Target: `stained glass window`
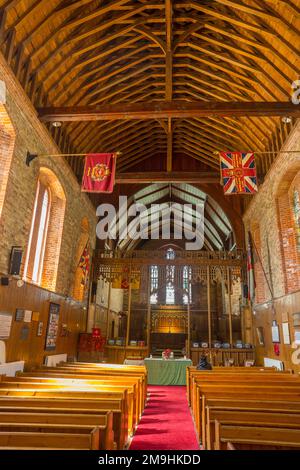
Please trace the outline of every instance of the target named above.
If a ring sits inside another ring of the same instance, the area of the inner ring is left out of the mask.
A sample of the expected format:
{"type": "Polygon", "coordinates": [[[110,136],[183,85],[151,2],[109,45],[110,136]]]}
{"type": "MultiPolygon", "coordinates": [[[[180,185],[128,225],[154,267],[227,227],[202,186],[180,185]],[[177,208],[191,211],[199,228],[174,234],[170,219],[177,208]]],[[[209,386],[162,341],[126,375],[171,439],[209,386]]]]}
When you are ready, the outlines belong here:
{"type": "Polygon", "coordinates": [[[293,201],[293,206],[295,222],[296,235],[297,247],[298,251],[300,251],[300,199],[298,190],[294,190],[293,201]]]}
{"type": "Polygon", "coordinates": [[[150,272],[151,286],[150,303],[152,304],[156,304],[158,299],[157,288],[158,290],[158,267],[157,265],[153,265],[152,267],[151,265],[150,272]]]}

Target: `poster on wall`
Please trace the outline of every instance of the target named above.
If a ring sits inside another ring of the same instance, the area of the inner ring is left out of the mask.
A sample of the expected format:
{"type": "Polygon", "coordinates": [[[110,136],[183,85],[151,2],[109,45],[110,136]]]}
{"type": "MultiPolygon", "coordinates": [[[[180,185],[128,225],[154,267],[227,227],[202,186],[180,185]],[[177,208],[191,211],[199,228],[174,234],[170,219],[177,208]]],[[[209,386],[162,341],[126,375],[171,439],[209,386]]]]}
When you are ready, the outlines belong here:
{"type": "Polygon", "coordinates": [[[32,319],[32,311],[28,310],[25,310],[24,313],[24,317],[23,321],[26,323],[30,323],[32,319]]]}
{"type": "Polygon", "coordinates": [[[49,311],[49,315],[47,329],[46,337],[45,350],[53,350],[56,348],[56,344],[58,333],[59,318],[60,310],[60,304],[50,303],[49,311]]]}
{"type": "Polygon", "coordinates": [[[24,320],[24,318],[25,310],[23,309],[17,309],[16,312],[15,317],[15,321],[16,321],[20,322],[24,320]]]}
{"type": "Polygon", "coordinates": [[[290,337],[289,327],[289,323],[288,322],[284,322],[283,324],[282,322],[283,339],[283,343],[287,345],[291,344],[290,337]]]}
{"type": "Polygon", "coordinates": [[[279,327],[276,321],[274,320],[272,324],[271,333],[272,331],[272,342],[275,343],[280,343],[279,328],[279,327]]]}
{"type": "Polygon", "coordinates": [[[5,339],[9,338],[11,330],[12,320],[12,315],[9,313],[4,312],[0,312],[0,339],[5,339]]]}

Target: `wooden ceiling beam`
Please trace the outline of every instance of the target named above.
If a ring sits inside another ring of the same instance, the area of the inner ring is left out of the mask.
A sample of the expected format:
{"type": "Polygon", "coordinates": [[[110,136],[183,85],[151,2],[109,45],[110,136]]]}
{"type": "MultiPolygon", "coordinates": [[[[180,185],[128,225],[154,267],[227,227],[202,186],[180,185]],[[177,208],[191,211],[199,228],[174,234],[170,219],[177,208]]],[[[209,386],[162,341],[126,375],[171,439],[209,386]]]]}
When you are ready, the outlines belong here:
{"type": "Polygon", "coordinates": [[[192,102],[172,101],[174,102],[143,103],[116,105],[87,106],[67,107],[42,107],[38,108],[38,113],[40,118],[43,122],[60,121],[85,121],[126,119],[142,119],[187,118],[213,116],[287,116],[300,117],[300,107],[295,105],[291,102],[212,102],[192,102]]]}
{"type": "Polygon", "coordinates": [[[220,180],[220,175],[216,172],[191,172],[173,171],[171,172],[151,172],[117,173],[115,181],[119,184],[160,183],[176,183],[207,184],[219,184],[220,180]]]}
{"type": "Polygon", "coordinates": [[[175,138],[174,141],[174,146],[178,145],[179,151],[181,152],[185,151],[186,155],[190,156],[189,157],[201,162],[204,163],[210,167],[215,169],[215,170],[219,168],[219,165],[215,164],[213,160],[209,158],[206,154],[202,153],[200,150],[196,150],[193,146],[186,142],[178,139],[179,138],[175,138]]]}
{"type": "MultiPolygon", "coordinates": [[[[178,3],[176,8],[187,8],[189,7],[197,11],[199,11],[208,15],[232,24],[234,24],[241,28],[242,30],[246,29],[250,31],[261,33],[261,29],[256,25],[247,21],[233,17],[229,14],[213,8],[209,8],[204,4],[197,2],[187,0],[189,1],[178,3]]],[[[269,34],[272,35],[270,32],[266,31],[265,34],[269,34]]]]}
{"type": "Polygon", "coordinates": [[[228,7],[240,10],[245,13],[263,18],[269,21],[270,20],[275,21],[277,24],[282,19],[276,14],[269,13],[264,10],[255,8],[239,1],[233,0],[214,0],[215,2],[228,6],[228,7]]]}

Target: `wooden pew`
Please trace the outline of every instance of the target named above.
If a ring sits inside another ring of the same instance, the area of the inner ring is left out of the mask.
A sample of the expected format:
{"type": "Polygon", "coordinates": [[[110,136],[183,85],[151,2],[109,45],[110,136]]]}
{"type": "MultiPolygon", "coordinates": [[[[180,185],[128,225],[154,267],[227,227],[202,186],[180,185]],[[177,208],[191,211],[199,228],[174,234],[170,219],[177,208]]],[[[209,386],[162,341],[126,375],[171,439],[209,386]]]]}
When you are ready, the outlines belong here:
{"type": "Polygon", "coordinates": [[[49,390],[58,391],[66,393],[85,393],[83,392],[92,393],[122,393],[127,390],[128,410],[129,432],[133,433],[139,418],[139,408],[138,410],[139,401],[137,398],[134,386],[116,385],[115,384],[109,385],[100,381],[99,383],[90,384],[80,381],[75,383],[60,381],[59,379],[53,383],[41,382],[37,382],[33,381],[29,378],[24,379],[14,378],[4,378],[0,383],[0,395],[4,389],[11,389],[34,390],[38,391],[49,390]]]}
{"type": "Polygon", "coordinates": [[[31,413],[29,412],[47,413],[80,414],[93,414],[91,415],[105,414],[111,410],[113,413],[113,426],[114,436],[118,449],[123,449],[128,441],[128,415],[122,399],[98,399],[84,400],[73,398],[56,397],[55,400],[46,398],[30,397],[21,395],[16,397],[5,396],[0,398],[0,411],[10,412],[31,413]]]}
{"type": "Polygon", "coordinates": [[[21,450],[40,450],[44,449],[59,450],[65,449],[66,450],[98,450],[99,438],[97,429],[96,428],[90,433],[83,434],[44,432],[25,432],[4,431],[0,430],[0,450],[18,449],[21,450]]]}
{"type": "Polygon", "coordinates": [[[202,441],[204,445],[206,439],[205,435],[206,431],[206,425],[205,414],[206,400],[213,398],[228,398],[233,401],[237,399],[242,399],[246,400],[250,402],[251,400],[256,401],[281,401],[283,400],[300,402],[299,393],[295,394],[291,393],[282,393],[274,391],[266,391],[263,387],[255,390],[255,399],[253,393],[253,389],[249,392],[247,390],[229,393],[230,392],[224,393],[219,392],[213,393],[209,393],[203,389],[203,395],[201,396],[200,411],[197,409],[199,415],[196,424],[197,430],[202,441]]]}
{"type": "Polygon", "coordinates": [[[265,374],[260,371],[256,372],[252,370],[250,374],[244,367],[242,371],[236,372],[232,372],[231,368],[227,368],[231,370],[226,371],[228,372],[210,371],[201,371],[193,372],[189,375],[188,380],[189,385],[188,396],[189,403],[192,404],[193,400],[193,394],[195,383],[206,380],[212,382],[217,380],[218,382],[235,381],[243,381],[243,379],[249,381],[255,381],[260,380],[266,382],[270,382],[278,380],[282,380],[285,382],[294,382],[300,378],[296,375],[288,374],[284,374],[278,371],[272,371],[265,374]]]}
{"type": "MultiPolygon", "coordinates": [[[[289,429],[294,430],[299,429],[300,393],[300,383],[299,376],[275,371],[264,371],[242,368],[229,368],[221,370],[215,368],[211,371],[197,371],[190,367],[187,372],[189,388],[188,394],[199,437],[205,448],[212,449],[216,431],[215,426],[216,421],[225,426],[229,424],[233,427],[245,427],[266,429],[271,428],[289,429]],[[289,413],[292,405],[293,412],[289,413]]],[[[227,443],[235,448],[237,443],[233,440],[227,439],[222,448],[227,448],[227,443]]]]}
{"type": "MultiPolygon", "coordinates": [[[[19,425],[27,429],[38,423],[46,428],[56,425],[61,428],[65,426],[84,427],[97,425],[98,429],[102,430],[99,421],[99,413],[103,413],[102,419],[106,419],[104,414],[112,408],[113,414],[113,424],[119,449],[123,448],[129,435],[133,432],[144,407],[146,396],[147,373],[144,367],[119,366],[87,364],[65,364],[61,367],[49,368],[43,368],[30,373],[23,373],[14,378],[2,377],[0,381],[0,415],[11,421],[6,423],[15,428],[19,425]],[[86,416],[84,424],[78,422],[82,415],[86,416]],[[21,422],[18,418],[23,419],[25,423],[21,422]],[[112,401],[115,407],[110,407],[112,401]],[[48,419],[47,424],[42,420],[48,419]],[[71,418],[73,423],[68,422],[71,418]]],[[[113,445],[107,443],[107,434],[105,440],[105,445],[101,439],[101,448],[113,445]]],[[[103,432],[107,427],[103,425],[103,432]]]]}
{"type": "Polygon", "coordinates": [[[51,385],[57,385],[73,387],[78,387],[80,386],[89,388],[102,387],[102,388],[113,387],[117,390],[117,386],[121,389],[126,388],[129,392],[133,394],[133,407],[134,413],[133,420],[135,425],[141,416],[144,408],[144,397],[140,379],[136,378],[115,377],[103,376],[87,375],[68,373],[69,374],[36,372],[34,373],[26,373],[13,378],[2,378],[2,382],[29,383],[43,383],[51,385]]]}
{"type": "Polygon", "coordinates": [[[267,384],[262,380],[260,375],[256,381],[251,373],[250,380],[248,375],[244,376],[240,376],[236,379],[234,375],[227,376],[230,383],[220,377],[220,382],[213,380],[211,385],[210,380],[221,375],[209,374],[204,373],[201,380],[195,379],[193,386],[194,387],[192,409],[195,419],[197,430],[199,434],[199,438],[205,443],[204,411],[205,399],[212,398],[212,392],[214,398],[231,398],[233,401],[239,397],[243,397],[251,400],[255,391],[256,397],[260,393],[259,398],[265,400],[273,394],[275,400],[275,394],[279,400],[278,393],[282,393],[285,399],[291,399],[296,397],[296,401],[299,400],[300,384],[298,377],[279,375],[276,379],[276,375],[267,374],[266,379],[267,384]],[[202,414],[202,427],[200,424],[200,417],[202,414]],[[283,380],[284,377],[289,377],[285,380],[283,380]]]}
{"type": "Polygon", "coordinates": [[[63,428],[64,432],[69,433],[74,432],[78,429],[91,428],[95,428],[99,429],[99,449],[104,450],[114,450],[113,416],[112,412],[108,412],[102,415],[84,414],[66,414],[45,412],[33,412],[29,410],[28,412],[20,412],[20,410],[15,410],[14,412],[0,411],[0,428],[3,432],[6,425],[16,426],[20,425],[24,427],[26,422],[27,425],[35,425],[39,424],[42,428],[48,430],[47,426],[59,426],[63,428]],[[70,431],[70,427],[75,428],[75,430],[70,431]]]}
{"type": "Polygon", "coordinates": [[[138,383],[142,393],[143,399],[142,401],[144,406],[146,400],[147,392],[147,375],[145,370],[139,372],[134,370],[120,369],[120,370],[113,368],[105,368],[81,367],[67,366],[66,364],[63,366],[59,366],[51,368],[45,367],[44,368],[35,370],[29,373],[29,375],[36,375],[40,372],[53,376],[58,375],[65,376],[70,375],[74,375],[78,376],[80,375],[93,376],[97,376],[94,378],[100,378],[104,376],[108,376],[110,378],[114,378],[113,377],[133,380],[138,383]]]}
{"type": "Polygon", "coordinates": [[[234,445],[235,449],[250,450],[283,450],[300,449],[300,429],[292,429],[285,427],[269,427],[245,426],[225,424],[216,421],[215,426],[215,450],[227,450],[227,443],[234,445]]]}
{"type": "Polygon", "coordinates": [[[243,411],[239,409],[235,411],[231,410],[220,410],[210,409],[209,420],[207,420],[205,449],[210,450],[214,449],[215,431],[215,422],[217,421],[222,424],[245,425],[269,427],[284,427],[300,429],[300,412],[292,414],[284,413],[283,412],[279,413],[270,412],[267,410],[247,411],[243,411]]]}
{"type": "Polygon", "coordinates": [[[300,392],[300,381],[298,377],[290,375],[287,379],[283,376],[278,376],[269,374],[265,379],[265,377],[253,375],[249,376],[242,374],[235,376],[230,375],[225,378],[214,374],[209,377],[206,374],[199,378],[197,376],[193,381],[193,390],[191,397],[192,408],[195,409],[199,401],[199,395],[201,387],[206,386],[214,386],[226,390],[233,389],[237,390],[240,387],[256,387],[260,386],[281,388],[282,391],[286,390],[299,389],[300,392]]]}

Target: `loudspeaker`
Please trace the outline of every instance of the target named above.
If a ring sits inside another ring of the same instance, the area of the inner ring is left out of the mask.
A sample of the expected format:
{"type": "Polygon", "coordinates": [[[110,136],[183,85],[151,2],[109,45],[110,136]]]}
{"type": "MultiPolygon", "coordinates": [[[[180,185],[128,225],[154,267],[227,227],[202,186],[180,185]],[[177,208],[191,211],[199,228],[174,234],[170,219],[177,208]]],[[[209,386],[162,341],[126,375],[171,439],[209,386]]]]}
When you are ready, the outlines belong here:
{"type": "Polygon", "coordinates": [[[1,277],[1,285],[4,286],[8,286],[9,284],[9,278],[7,277],[1,277]]]}
{"type": "Polygon", "coordinates": [[[10,262],[9,274],[14,275],[19,275],[20,273],[23,251],[22,247],[13,246],[11,251],[10,262]]]}

